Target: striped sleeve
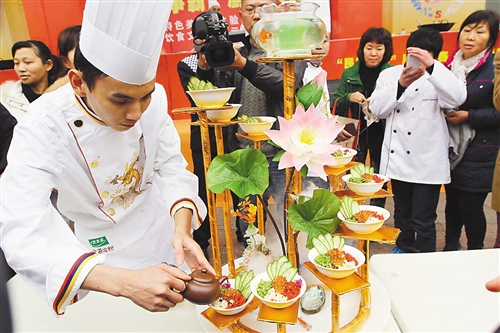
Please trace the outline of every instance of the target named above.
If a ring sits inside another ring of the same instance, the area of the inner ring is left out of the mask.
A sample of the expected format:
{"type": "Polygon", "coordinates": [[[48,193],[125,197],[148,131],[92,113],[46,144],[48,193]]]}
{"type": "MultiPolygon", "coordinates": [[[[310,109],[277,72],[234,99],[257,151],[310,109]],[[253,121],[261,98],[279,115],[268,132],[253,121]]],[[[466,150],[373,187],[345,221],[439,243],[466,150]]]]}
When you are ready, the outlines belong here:
{"type": "Polygon", "coordinates": [[[192,229],[195,230],[200,226],[203,221],[203,219],[200,215],[198,211],[197,207],[193,200],[192,200],[188,198],[182,198],[173,203],[173,204],[170,210],[170,215],[173,217],[178,210],[182,208],[188,208],[192,210],[193,212],[193,216],[191,224],[192,229]]]}
{"type": "Polygon", "coordinates": [[[89,252],[84,254],[77,259],[66,276],[53,302],[52,309],[57,316],[63,315],[67,306],[73,304],[78,300],[77,295],[81,285],[92,268],[96,265],[104,262],[105,256],[97,254],[93,252],[89,252]]]}

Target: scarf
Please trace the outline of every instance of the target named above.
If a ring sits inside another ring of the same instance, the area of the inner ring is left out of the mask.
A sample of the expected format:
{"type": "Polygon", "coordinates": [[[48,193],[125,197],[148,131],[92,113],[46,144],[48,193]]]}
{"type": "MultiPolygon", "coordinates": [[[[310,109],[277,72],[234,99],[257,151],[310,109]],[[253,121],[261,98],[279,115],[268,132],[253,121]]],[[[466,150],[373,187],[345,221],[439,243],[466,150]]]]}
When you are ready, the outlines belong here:
{"type": "MultiPolygon", "coordinates": [[[[475,135],[475,129],[471,127],[470,123],[467,121],[460,124],[447,123],[450,137],[450,145],[449,152],[450,166],[452,170],[459,164],[469,144],[473,139],[475,135]]],[[[466,77],[478,64],[486,53],[486,50],[485,50],[474,56],[468,59],[463,59],[463,52],[459,49],[455,54],[450,66],[451,66],[451,70],[456,76],[466,84],[466,77]]]]}
{"type": "Polygon", "coordinates": [[[477,66],[479,62],[483,57],[487,50],[484,50],[478,54],[468,59],[463,59],[463,52],[459,49],[455,54],[453,59],[451,63],[451,70],[455,75],[458,78],[465,83],[467,75],[477,66]]]}

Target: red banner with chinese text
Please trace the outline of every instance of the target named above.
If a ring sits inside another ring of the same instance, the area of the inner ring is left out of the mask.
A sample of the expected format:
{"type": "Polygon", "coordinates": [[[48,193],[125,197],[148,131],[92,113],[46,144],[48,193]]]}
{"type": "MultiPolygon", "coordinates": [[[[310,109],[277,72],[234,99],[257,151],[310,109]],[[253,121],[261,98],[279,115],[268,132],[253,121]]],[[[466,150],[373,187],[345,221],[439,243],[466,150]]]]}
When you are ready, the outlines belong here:
{"type": "Polygon", "coordinates": [[[171,12],[163,45],[163,53],[173,53],[192,50],[193,48],[192,23],[196,16],[209,10],[210,6],[217,2],[220,5],[221,13],[228,23],[228,32],[240,30],[241,22],[239,15],[241,8],[241,0],[174,0],[173,8],[171,12]]]}

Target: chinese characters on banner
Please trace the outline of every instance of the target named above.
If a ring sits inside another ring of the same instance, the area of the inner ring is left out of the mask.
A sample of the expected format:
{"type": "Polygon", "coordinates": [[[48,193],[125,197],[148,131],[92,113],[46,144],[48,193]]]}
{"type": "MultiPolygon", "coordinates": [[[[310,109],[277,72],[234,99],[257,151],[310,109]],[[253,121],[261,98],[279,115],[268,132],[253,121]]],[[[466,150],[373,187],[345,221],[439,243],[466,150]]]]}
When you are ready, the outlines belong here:
{"type": "MultiPolygon", "coordinates": [[[[174,2],[165,34],[164,38],[163,49],[163,53],[174,53],[178,52],[189,51],[193,49],[192,23],[195,17],[200,14],[209,10],[209,3],[212,4],[215,0],[174,0],[174,2]]],[[[226,20],[229,32],[240,30],[241,22],[239,15],[241,8],[241,0],[217,0],[221,8],[221,13],[226,20]]]]}

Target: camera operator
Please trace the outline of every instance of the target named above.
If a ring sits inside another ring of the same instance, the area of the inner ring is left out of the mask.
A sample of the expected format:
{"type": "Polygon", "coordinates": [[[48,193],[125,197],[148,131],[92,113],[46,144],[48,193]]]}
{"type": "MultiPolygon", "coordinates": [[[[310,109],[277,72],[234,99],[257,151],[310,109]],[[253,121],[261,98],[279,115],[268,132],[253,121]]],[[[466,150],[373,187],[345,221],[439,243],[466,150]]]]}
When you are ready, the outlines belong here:
{"type": "MultiPolygon", "coordinates": [[[[198,176],[198,194],[205,204],[207,204],[206,182],[205,175],[201,139],[200,126],[192,124],[198,121],[198,116],[195,112],[191,114],[190,137],[190,143],[191,155],[193,163],[193,173],[198,176]]],[[[191,77],[196,75],[198,64],[199,51],[202,47],[205,40],[193,39],[194,45],[197,52],[182,59],[177,66],[177,72],[184,91],[188,90],[187,86],[191,77]]],[[[208,247],[211,236],[209,218],[207,215],[200,227],[193,232],[193,238],[201,247],[207,259],[209,258],[209,254],[208,247]]],[[[217,150],[214,129],[211,125],[209,131],[212,159],[217,155],[217,150]]],[[[195,25],[198,19],[204,20],[204,17],[211,17],[209,12],[205,12],[198,15],[193,21],[192,28],[193,36],[196,36],[196,32],[195,25]]],[[[227,127],[222,128],[224,140],[227,144],[227,127]]],[[[197,106],[187,92],[186,94],[192,106],[197,106]]],[[[218,82],[213,81],[214,86],[219,86],[218,82]]],[[[207,29],[206,24],[203,28],[207,29]]]]}
{"type": "MultiPolygon", "coordinates": [[[[243,104],[239,110],[238,115],[245,114],[252,117],[261,116],[284,116],[284,103],[282,62],[264,63],[256,63],[257,58],[265,57],[266,53],[253,45],[249,35],[254,24],[260,20],[260,14],[256,11],[258,7],[274,3],[272,0],[242,0],[242,9],[239,14],[248,36],[243,40],[243,46],[239,48],[234,48],[234,60],[228,64],[224,64],[215,68],[210,60],[214,60],[213,53],[209,54],[211,46],[209,41],[207,49],[207,43],[211,36],[207,36],[204,44],[205,50],[201,50],[198,63],[197,76],[204,80],[209,80],[219,87],[230,86],[237,87],[232,96],[231,102],[243,104]]],[[[275,147],[263,142],[260,149],[266,154],[270,163],[270,184],[264,195],[265,201],[272,195],[278,206],[279,216],[283,211],[283,204],[285,188],[285,170],[278,170],[277,163],[271,161],[277,151],[275,147]]],[[[240,130],[237,125],[231,125],[228,131],[229,152],[238,149],[254,145],[250,141],[235,135],[236,131],[240,130]]],[[[295,62],[295,81],[296,91],[300,88],[307,62],[295,62]]],[[[248,223],[237,221],[237,236],[239,241],[243,241],[243,236],[248,223]]],[[[236,210],[238,201],[233,194],[233,202],[236,210]]],[[[193,37],[198,36],[204,40],[205,35],[200,36],[193,31],[193,37]]],[[[279,128],[279,124],[276,120],[273,127],[275,129],[279,128]]]]}

